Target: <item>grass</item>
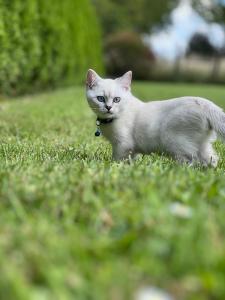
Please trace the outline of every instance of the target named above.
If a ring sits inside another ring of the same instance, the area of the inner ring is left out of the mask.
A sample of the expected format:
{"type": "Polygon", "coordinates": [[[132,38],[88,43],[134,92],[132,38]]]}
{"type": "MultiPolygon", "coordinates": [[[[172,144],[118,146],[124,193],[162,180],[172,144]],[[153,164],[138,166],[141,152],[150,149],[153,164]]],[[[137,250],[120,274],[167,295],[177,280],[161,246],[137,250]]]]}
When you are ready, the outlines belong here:
{"type": "MultiPolygon", "coordinates": [[[[216,147],[221,156],[219,167],[215,170],[181,166],[169,159],[155,155],[143,157],[131,164],[111,163],[111,147],[101,138],[94,138],[95,120],[85,101],[83,88],[77,87],[40,95],[13,100],[2,101],[0,115],[0,212],[0,299],[42,300],[47,299],[106,300],[133,299],[134,292],[142,286],[151,285],[163,288],[180,300],[225,299],[225,221],[224,217],[225,201],[225,146],[217,142],[216,147]],[[169,206],[175,202],[179,202],[192,209],[192,217],[186,219],[172,214],[169,206]]],[[[212,86],[135,83],[134,93],[142,99],[158,99],[186,95],[204,96],[225,107],[225,87],[212,86]]]]}

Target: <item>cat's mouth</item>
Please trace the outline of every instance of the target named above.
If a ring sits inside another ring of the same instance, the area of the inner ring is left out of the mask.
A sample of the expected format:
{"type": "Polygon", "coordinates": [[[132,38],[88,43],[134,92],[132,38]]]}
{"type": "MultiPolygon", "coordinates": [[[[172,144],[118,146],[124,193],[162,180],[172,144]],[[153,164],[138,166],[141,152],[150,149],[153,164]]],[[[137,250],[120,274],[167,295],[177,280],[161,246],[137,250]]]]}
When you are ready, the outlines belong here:
{"type": "Polygon", "coordinates": [[[98,116],[105,119],[114,117],[115,116],[114,112],[108,111],[103,111],[99,112],[98,116]]]}
{"type": "Polygon", "coordinates": [[[114,113],[110,111],[105,111],[103,114],[106,116],[112,116],[114,113]]]}

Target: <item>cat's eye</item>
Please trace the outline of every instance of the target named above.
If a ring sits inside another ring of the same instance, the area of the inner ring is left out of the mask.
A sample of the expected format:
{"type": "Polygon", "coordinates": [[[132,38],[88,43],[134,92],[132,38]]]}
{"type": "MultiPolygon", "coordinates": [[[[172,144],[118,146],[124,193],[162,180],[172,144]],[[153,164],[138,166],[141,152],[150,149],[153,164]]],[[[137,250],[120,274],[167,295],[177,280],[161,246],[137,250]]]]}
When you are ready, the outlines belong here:
{"type": "Polygon", "coordinates": [[[119,103],[121,99],[120,97],[115,97],[113,100],[114,103],[119,103]]]}
{"type": "Polygon", "coordinates": [[[97,96],[97,100],[100,102],[105,102],[105,97],[103,96],[97,96]]]}

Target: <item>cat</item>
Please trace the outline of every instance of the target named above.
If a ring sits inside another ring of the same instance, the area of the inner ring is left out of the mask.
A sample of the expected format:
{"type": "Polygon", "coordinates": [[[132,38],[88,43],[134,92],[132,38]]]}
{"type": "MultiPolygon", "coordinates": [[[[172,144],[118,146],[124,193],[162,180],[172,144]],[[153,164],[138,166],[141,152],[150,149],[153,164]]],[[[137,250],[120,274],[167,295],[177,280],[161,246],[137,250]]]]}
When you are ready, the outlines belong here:
{"type": "Polygon", "coordinates": [[[86,93],[88,104],[97,116],[97,120],[102,134],[112,145],[113,160],[119,161],[134,158],[138,154],[150,154],[154,152],[169,155],[180,162],[185,163],[216,167],[218,162],[218,157],[211,144],[217,139],[217,134],[225,140],[225,115],[221,108],[210,101],[206,99],[198,97],[184,97],[160,101],[143,102],[132,95],[131,90],[132,73],[130,70],[121,77],[114,80],[110,79],[103,79],[93,70],[89,69],[87,74],[86,85],[86,93]]]}

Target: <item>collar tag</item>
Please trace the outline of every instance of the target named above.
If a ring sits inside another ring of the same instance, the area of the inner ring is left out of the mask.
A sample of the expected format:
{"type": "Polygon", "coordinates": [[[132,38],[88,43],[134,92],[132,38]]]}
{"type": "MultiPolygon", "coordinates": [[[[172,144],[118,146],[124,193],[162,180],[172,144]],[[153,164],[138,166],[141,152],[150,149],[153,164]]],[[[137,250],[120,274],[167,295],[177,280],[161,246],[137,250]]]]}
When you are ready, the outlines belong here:
{"type": "Polygon", "coordinates": [[[96,137],[99,137],[101,134],[101,132],[99,128],[97,128],[95,134],[96,137]]]}
{"type": "Polygon", "coordinates": [[[97,118],[96,123],[97,128],[95,134],[96,137],[99,137],[101,134],[100,125],[103,125],[101,124],[105,125],[113,122],[114,119],[113,118],[103,119],[97,118]]]}
{"type": "Polygon", "coordinates": [[[96,122],[97,130],[96,128],[95,136],[98,137],[101,135],[101,131],[99,126],[100,126],[101,123],[99,119],[97,119],[96,122]]]}

